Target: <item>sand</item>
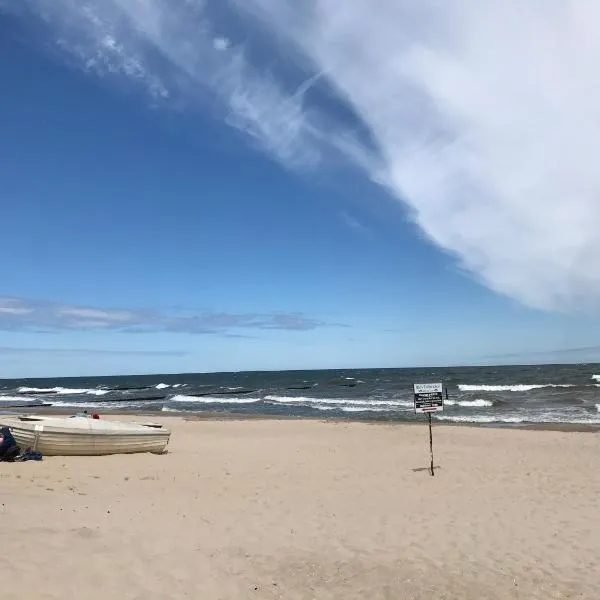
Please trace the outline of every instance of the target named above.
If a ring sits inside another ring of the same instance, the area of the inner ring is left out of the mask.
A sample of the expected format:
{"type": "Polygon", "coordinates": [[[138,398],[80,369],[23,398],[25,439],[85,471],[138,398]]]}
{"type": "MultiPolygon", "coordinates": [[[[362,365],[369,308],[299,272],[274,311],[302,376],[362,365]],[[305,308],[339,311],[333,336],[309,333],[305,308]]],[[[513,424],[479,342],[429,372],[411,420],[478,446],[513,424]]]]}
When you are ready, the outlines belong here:
{"type": "Polygon", "coordinates": [[[96,457],[46,457],[43,462],[0,464],[0,596],[4,599],[131,599],[188,598],[212,600],[257,599],[536,599],[581,598],[595,600],[600,596],[600,439],[599,434],[437,426],[434,431],[437,470],[434,478],[422,469],[428,463],[427,426],[342,423],[293,420],[189,421],[162,418],[173,430],[169,454],[96,457]]]}

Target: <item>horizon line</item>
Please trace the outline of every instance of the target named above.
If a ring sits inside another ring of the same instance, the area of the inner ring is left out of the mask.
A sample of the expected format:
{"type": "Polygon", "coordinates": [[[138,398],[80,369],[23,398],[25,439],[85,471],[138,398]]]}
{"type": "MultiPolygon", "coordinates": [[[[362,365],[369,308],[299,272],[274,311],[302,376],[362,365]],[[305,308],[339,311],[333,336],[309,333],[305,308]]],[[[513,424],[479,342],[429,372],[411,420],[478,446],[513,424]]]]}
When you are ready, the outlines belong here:
{"type": "Polygon", "coordinates": [[[600,365],[600,361],[578,361],[576,362],[564,362],[552,363],[538,362],[516,363],[483,363],[477,364],[431,365],[404,367],[347,367],[325,368],[281,369],[236,370],[214,371],[195,371],[173,372],[138,373],[95,375],[45,376],[7,377],[0,377],[0,381],[13,381],[59,379],[91,379],[123,377],[155,377],[164,376],[168,377],[198,375],[220,375],[250,373],[282,373],[291,372],[295,373],[308,372],[358,371],[389,370],[405,371],[427,369],[441,369],[445,370],[471,368],[501,368],[518,367],[551,366],[592,365],[600,365]]]}

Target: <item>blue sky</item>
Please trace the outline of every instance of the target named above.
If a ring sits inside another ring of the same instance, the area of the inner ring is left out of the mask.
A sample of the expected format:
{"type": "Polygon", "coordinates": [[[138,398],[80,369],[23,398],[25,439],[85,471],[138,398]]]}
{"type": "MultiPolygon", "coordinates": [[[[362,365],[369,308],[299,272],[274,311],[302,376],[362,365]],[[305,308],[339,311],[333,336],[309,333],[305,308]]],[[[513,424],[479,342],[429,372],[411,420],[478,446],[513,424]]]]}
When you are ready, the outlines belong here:
{"type": "MultiPolygon", "coordinates": [[[[476,174],[449,156],[463,130],[420,97],[429,86],[399,88],[413,100],[388,104],[390,90],[373,85],[367,94],[353,82],[373,70],[368,51],[353,40],[363,27],[385,29],[385,21],[362,18],[359,1],[349,19],[347,42],[365,70],[352,73],[334,53],[336,39],[316,39],[308,13],[303,31],[285,10],[269,12],[269,1],[250,2],[243,10],[233,0],[188,14],[190,3],[174,3],[169,11],[159,0],[140,5],[132,0],[86,6],[65,0],[25,3],[0,0],[0,198],[2,203],[0,305],[0,377],[298,368],[377,367],[480,363],[600,360],[600,322],[588,310],[597,298],[594,235],[589,223],[599,223],[587,194],[597,190],[594,179],[570,204],[547,194],[547,167],[537,148],[530,149],[531,182],[527,204],[510,203],[519,186],[500,186],[504,176],[522,182],[512,164],[497,172],[480,166],[476,174]],[[434,134],[455,136],[440,149],[422,141],[434,134]],[[550,214],[533,219],[539,197],[550,214]],[[579,236],[561,234],[561,227],[580,225],[579,236]],[[291,38],[275,45],[276,33],[291,38]]],[[[482,152],[506,146],[475,119],[482,152]]],[[[452,107],[472,116],[479,108],[453,100],[452,107]]],[[[465,71],[477,80],[467,56],[458,56],[465,71]]],[[[336,23],[324,1],[323,23],[336,23]]]]}

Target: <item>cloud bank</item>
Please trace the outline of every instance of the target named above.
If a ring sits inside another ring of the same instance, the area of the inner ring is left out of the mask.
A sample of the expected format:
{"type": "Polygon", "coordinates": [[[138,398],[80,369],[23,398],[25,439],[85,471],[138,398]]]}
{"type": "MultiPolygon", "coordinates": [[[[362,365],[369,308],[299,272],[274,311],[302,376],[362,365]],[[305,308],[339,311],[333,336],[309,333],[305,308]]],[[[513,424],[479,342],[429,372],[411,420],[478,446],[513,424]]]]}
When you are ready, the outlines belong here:
{"type": "Polygon", "coordinates": [[[26,19],[40,18],[53,42],[84,69],[109,79],[140,84],[155,102],[180,106],[211,105],[230,124],[248,135],[264,151],[291,168],[321,168],[343,157],[408,207],[411,216],[429,240],[454,256],[462,267],[489,288],[529,306],[554,310],[594,310],[600,297],[600,174],[595,161],[600,145],[600,38],[597,34],[600,4],[585,0],[506,0],[500,4],[491,0],[352,0],[224,0],[220,2],[185,0],[5,0],[2,6],[26,19]],[[259,52],[269,41],[270,62],[259,52]]]}
{"type": "Polygon", "coordinates": [[[271,330],[306,331],[327,326],[324,322],[295,313],[251,314],[219,313],[185,314],[171,314],[154,310],[141,309],[127,310],[68,305],[17,298],[0,298],[0,330],[9,331],[33,330],[38,331],[118,331],[134,333],[141,333],[161,331],[197,334],[218,334],[230,337],[247,337],[234,332],[238,330],[271,330]]]}

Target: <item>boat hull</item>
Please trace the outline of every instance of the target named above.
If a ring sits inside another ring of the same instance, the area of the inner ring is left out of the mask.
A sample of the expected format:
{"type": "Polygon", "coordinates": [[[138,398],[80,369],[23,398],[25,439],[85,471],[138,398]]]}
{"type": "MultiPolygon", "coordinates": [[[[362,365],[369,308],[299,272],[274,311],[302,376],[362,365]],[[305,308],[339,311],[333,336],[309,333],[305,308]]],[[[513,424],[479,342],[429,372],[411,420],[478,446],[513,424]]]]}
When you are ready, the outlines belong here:
{"type": "Polygon", "coordinates": [[[23,450],[28,448],[38,451],[47,456],[64,456],[73,455],[84,456],[141,453],[165,453],[170,437],[170,431],[163,427],[154,427],[116,422],[114,428],[110,427],[111,423],[104,422],[102,427],[95,427],[92,422],[89,427],[70,427],[69,419],[62,419],[63,423],[57,423],[58,419],[29,420],[23,421],[16,419],[5,419],[0,423],[9,427],[16,442],[23,450]]]}

